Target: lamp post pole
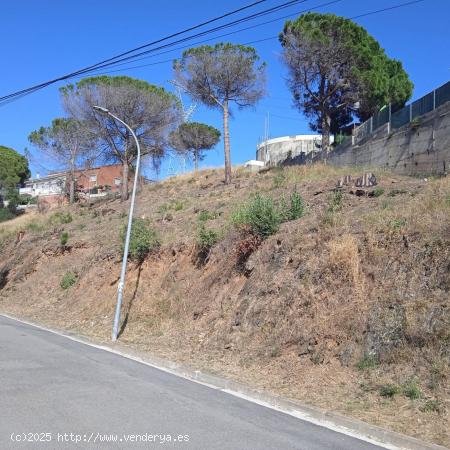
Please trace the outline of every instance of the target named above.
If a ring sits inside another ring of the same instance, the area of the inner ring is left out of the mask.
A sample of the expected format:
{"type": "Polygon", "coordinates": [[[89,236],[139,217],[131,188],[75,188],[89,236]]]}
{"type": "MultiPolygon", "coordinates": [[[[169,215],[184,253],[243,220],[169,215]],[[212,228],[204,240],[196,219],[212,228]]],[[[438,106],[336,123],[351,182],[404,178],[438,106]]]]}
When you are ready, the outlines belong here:
{"type": "Polygon", "coordinates": [[[141,154],[139,142],[134,132],[130,126],[113,114],[108,109],[98,106],[94,106],[93,109],[101,113],[108,115],[119,122],[128,129],[136,142],[137,152],[137,157],[134,180],[130,206],[128,220],[123,256],[121,272],[117,293],[117,299],[112,332],[112,342],[116,341],[118,336],[121,310],[125,280],[129,247],[135,201],[139,171],[141,154]]]}

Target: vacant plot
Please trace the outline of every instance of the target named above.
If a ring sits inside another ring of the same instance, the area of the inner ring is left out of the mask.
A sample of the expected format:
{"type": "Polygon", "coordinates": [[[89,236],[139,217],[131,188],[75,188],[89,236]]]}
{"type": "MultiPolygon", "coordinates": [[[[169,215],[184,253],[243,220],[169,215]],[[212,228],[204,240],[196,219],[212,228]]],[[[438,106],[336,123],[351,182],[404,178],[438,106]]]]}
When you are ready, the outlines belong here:
{"type": "MultiPolygon", "coordinates": [[[[378,186],[362,192],[350,185],[336,190],[336,183],[343,175],[361,176],[362,170],[347,170],[318,165],[269,170],[256,175],[237,168],[232,185],[222,183],[222,171],[208,170],[171,179],[145,187],[137,199],[137,216],[146,229],[138,233],[137,257],[130,261],[124,298],[121,343],[228,376],[259,387],[440,444],[450,445],[448,413],[449,409],[450,309],[450,179],[421,180],[376,171],[378,186]]],[[[109,339],[120,267],[121,235],[128,205],[114,200],[88,207],[77,206],[47,213],[30,215],[0,226],[0,310],[103,340],[109,339]]]]}

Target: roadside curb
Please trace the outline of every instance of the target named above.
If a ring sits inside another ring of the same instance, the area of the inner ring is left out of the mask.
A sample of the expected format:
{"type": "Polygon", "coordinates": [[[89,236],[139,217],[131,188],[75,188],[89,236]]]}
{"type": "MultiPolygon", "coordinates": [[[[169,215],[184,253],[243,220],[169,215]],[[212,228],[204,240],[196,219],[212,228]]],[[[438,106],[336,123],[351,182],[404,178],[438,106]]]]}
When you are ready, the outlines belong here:
{"type": "Polygon", "coordinates": [[[0,316],[26,324],[89,346],[101,349],[186,379],[249,401],[290,415],[300,419],[367,442],[389,449],[396,450],[448,450],[447,448],[439,445],[427,443],[415,438],[391,431],[330,411],[304,404],[298,401],[285,398],[252,388],[242,383],[206,372],[193,369],[188,366],[155,356],[139,353],[130,348],[119,343],[112,345],[97,343],[89,338],[60,330],[50,329],[28,321],[17,318],[8,314],[0,313],[0,316]]]}

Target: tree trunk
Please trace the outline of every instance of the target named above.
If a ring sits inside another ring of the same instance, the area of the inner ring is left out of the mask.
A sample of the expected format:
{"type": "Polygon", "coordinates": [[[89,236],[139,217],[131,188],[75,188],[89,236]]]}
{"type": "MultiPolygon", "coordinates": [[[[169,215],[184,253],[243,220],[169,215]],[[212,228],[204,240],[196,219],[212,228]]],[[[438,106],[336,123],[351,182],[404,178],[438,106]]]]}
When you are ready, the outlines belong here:
{"type": "Polygon", "coordinates": [[[75,202],[75,174],[74,167],[73,164],[70,170],[69,181],[69,203],[72,204],[75,202]]]}
{"type": "Polygon", "coordinates": [[[121,195],[121,201],[125,201],[128,200],[128,188],[129,168],[128,164],[125,160],[123,163],[122,174],[121,195]]]}
{"type": "Polygon", "coordinates": [[[198,172],[199,158],[199,151],[196,149],[194,149],[194,170],[196,174],[198,172]]]}
{"type": "Polygon", "coordinates": [[[75,182],[73,174],[71,174],[70,182],[69,187],[69,203],[72,204],[75,202],[75,182]]]}
{"type": "Polygon", "coordinates": [[[329,152],[330,148],[330,131],[331,119],[329,115],[325,113],[323,113],[322,120],[322,148],[323,156],[326,158],[329,152]]]}
{"type": "Polygon", "coordinates": [[[223,104],[223,117],[224,139],[224,146],[225,168],[225,183],[227,184],[231,183],[231,164],[230,149],[229,126],[228,121],[229,117],[228,100],[225,100],[223,104]]]}

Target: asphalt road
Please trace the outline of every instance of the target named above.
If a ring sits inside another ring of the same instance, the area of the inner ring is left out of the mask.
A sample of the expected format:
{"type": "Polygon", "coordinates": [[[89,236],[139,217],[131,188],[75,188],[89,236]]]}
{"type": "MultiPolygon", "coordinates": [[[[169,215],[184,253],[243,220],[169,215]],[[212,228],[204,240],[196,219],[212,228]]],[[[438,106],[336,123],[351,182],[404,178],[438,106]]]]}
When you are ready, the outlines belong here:
{"type": "Polygon", "coordinates": [[[340,449],[364,450],[380,448],[363,441],[305,422],[291,416],[184,379],[106,351],[85,345],[40,329],[0,316],[0,449],[47,448],[99,448],[103,449],[128,448],[229,449],[303,449],[307,450],[340,449]]]}

